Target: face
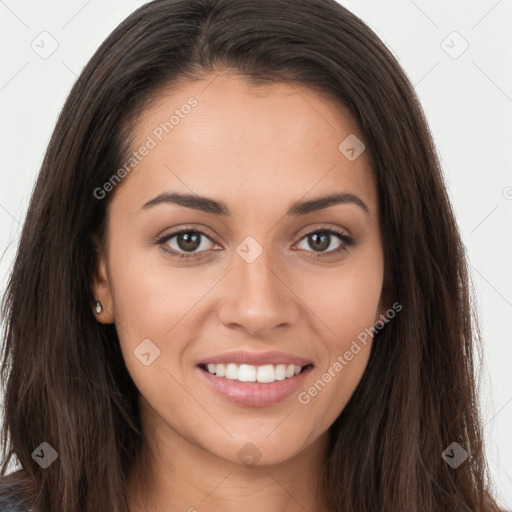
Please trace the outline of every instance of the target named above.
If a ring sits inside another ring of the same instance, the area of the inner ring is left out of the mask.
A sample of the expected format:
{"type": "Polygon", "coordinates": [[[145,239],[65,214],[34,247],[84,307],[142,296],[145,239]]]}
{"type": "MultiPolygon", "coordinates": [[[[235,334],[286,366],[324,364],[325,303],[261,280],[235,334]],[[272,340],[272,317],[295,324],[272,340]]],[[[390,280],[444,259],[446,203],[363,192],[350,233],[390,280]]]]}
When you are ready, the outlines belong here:
{"type": "Polygon", "coordinates": [[[372,327],[386,309],[381,299],[384,267],[376,188],[367,152],[351,151],[354,139],[365,140],[353,119],[339,106],[301,86],[281,83],[254,88],[240,77],[223,75],[187,83],[161,97],[136,123],[132,150],[137,152],[109,205],[105,248],[99,263],[93,291],[105,308],[98,321],[115,322],[125,363],[141,395],[141,412],[162,438],[192,445],[206,455],[242,464],[247,456],[260,465],[287,461],[326,437],[328,429],[343,410],[359,382],[367,365],[372,341],[361,343],[361,333],[372,327]],[[319,204],[313,201],[334,194],[344,194],[339,202],[319,204]],[[192,196],[180,200],[178,194],[192,196]]]}

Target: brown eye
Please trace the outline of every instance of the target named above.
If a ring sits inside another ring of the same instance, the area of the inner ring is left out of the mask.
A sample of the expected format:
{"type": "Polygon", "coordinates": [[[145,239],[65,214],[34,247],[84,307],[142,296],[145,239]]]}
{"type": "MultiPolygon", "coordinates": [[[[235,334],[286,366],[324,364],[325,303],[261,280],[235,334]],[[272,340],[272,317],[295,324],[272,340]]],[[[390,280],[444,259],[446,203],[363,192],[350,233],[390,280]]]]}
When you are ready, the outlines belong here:
{"type": "Polygon", "coordinates": [[[325,232],[320,232],[320,234],[316,233],[308,235],[307,239],[309,246],[314,248],[316,250],[324,251],[330,247],[332,240],[332,236],[325,232]]]}
{"type": "Polygon", "coordinates": [[[202,235],[196,232],[187,232],[176,235],[176,242],[179,248],[187,252],[196,250],[200,245],[202,235]]]}
{"type": "Polygon", "coordinates": [[[157,244],[161,245],[164,250],[169,253],[171,257],[184,258],[190,258],[199,257],[201,252],[206,252],[210,249],[212,244],[218,247],[207,234],[199,230],[187,229],[183,229],[179,231],[164,236],[157,241],[157,244]]]}
{"type": "Polygon", "coordinates": [[[297,246],[300,248],[308,250],[311,247],[314,250],[309,252],[317,253],[315,257],[326,255],[336,254],[346,250],[354,244],[354,239],[346,234],[330,228],[322,228],[311,232],[301,239],[301,243],[304,243],[303,247],[297,246]],[[336,244],[336,239],[338,240],[338,244],[336,244]]]}

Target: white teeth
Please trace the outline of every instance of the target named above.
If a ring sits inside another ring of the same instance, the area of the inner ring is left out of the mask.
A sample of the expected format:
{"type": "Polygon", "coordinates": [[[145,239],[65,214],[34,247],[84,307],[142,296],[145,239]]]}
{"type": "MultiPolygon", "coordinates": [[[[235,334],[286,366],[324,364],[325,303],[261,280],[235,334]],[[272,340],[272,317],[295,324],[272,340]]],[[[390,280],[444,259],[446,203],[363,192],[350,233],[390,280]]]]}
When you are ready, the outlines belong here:
{"type": "Polygon", "coordinates": [[[238,380],[244,382],[255,382],[257,378],[257,370],[255,366],[243,364],[238,367],[238,380]]]}
{"type": "MultiPolygon", "coordinates": [[[[221,377],[224,377],[226,372],[225,365],[223,364],[219,364],[215,365],[211,365],[215,368],[213,368],[213,374],[214,372],[217,376],[221,377]]],[[[212,373],[211,371],[210,371],[209,369],[210,373],[212,373]]]]}
{"type": "Polygon", "coordinates": [[[261,383],[265,383],[274,382],[275,380],[275,373],[273,365],[268,365],[258,366],[257,369],[257,381],[261,383]]]}
{"type": "Polygon", "coordinates": [[[284,380],[286,377],[286,365],[282,364],[280,364],[275,367],[275,379],[278,380],[284,380]]]}
{"type": "Polygon", "coordinates": [[[226,365],[226,368],[225,377],[229,379],[233,379],[233,380],[238,378],[238,367],[235,363],[230,363],[226,365]]]}
{"type": "Polygon", "coordinates": [[[226,364],[206,364],[208,372],[219,377],[225,377],[232,380],[238,380],[242,382],[250,382],[269,383],[286,379],[298,375],[301,371],[301,366],[280,364],[276,365],[266,364],[268,365],[257,366],[245,364],[238,365],[234,363],[226,364]]]}

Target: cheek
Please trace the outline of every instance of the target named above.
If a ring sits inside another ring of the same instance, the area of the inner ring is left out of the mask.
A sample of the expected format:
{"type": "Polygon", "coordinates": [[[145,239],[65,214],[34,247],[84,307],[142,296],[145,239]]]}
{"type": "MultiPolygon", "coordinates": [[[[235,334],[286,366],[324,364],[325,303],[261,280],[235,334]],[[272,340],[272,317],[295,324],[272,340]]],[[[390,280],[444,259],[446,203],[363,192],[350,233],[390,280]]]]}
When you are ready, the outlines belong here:
{"type": "Polygon", "coordinates": [[[360,257],[339,269],[335,276],[317,281],[320,286],[310,287],[304,291],[313,310],[323,324],[322,331],[326,333],[323,339],[323,353],[314,379],[299,398],[299,402],[318,418],[318,424],[332,423],[345,407],[359,383],[366,368],[371,350],[372,338],[382,290],[383,264],[377,249],[375,252],[360,253],[360,257]]]}
{"type": "MultiPolygon", "coordinates": [[[[326,283],[321,294],[311,298],[320,319],[326,328],[322,330],[326,333],[323,339],[325,353],[321,362],[320,373],[326,372],[330,369],[331,378],[327,374],[324,380],[336,382],[343,381],[357,381],[362,375],[368,359],[372,340],[372,333],[371,329],[374,325],[380,297],[380,281],[362,279],[359,274],[353,272],[345,279],[341,279],[336,283],[326,283]],[[332,367],[336,362],[340,363],[341,357],[343,369],[339,365],[332,367]]],[[[345,382],[343,392],[350,392],[345,382]]]]}
{"type": "MultiPolygon", "coordinates": [[[[197,268],[176,265],[169,262],[164,254],[154,257],[154,253],[161,250],[157,248],[150,249],[146,247],[123,252],[121,243],[111,243],[111,262],[110,274],[115,313],[115,322],[125,363],[135,383],[144,396],[166,396],[170,399],[169,384],[174,382],[172,376],[179,378],[183,355],[191,338],[198,333],[199,318],[206,306],[208,293],[218,281],[218,270],[204,271],[199,272],[197,268]],[[147,367],[143,362],[145,358],[152,362],[147,367]],[[158,388],[165,383],[167,387],[163,389],[158,388]]],[[[128,247],[130,243],[126,237],[124,246],[128,247]]]]}
{"type": "Polygon", "coordinates": [[[349,340],[353,339],[367,327],[373,326],[379,314],[379,304],[381,297],[383,278],[383,269],[382,260],[370,253],[366,257],[362,253],[360,258],[352,260],[338,269],[322,275],[318,275],[316,280],[310,277],[303,285],[302,297],[307,298],[307,303],[318,318],[326,327],[327,339],[332,340],[333,344],[342,349],[349,340]],[[313,282],[317,282],[315,286],[311,286],[313,282]]]}
{"type": "MultiPolygon", "coordinates": [[[[178,266],[169,262],[159,248],[133,248],[125,252],[120,249],[122,245],[113,243],[111,253],[111,278],[116,320],[135,337],[147,337],[151,335],[157,338],[164,336],[211,287],[213,283],[202,272],[198,278],[197,269],[178,266]]],[[[130,242],[126,241],[123,246],[130,247],[130,242]]],[[[133,241],[131,247],[136,247],[133,241]]]]}
{"type": "Polygon", "coordinates": [[[380,297],[380,287],[373,283],[367,283],[362,279],[358,279],[355,275],[351,275],[349,279],[345,279],[337,283],[328,283],[324,288],[322,294],[316,297],[314,303],[324,321],[339,338],[354,335],[353,329],[362,328],[373,325],[380,297]]]}
{"type": "Polygon", "coordinates": [[[315,370],[315,375],[301,391],[297,398],[303,413],[313,420],[313,431],[321,431],[333,423],[346,406],[360,382],[367,366],[371,350],[373,330],[380,297],[380,276],[370,273],[356,272],[355,270],[348,276],[335,282],[324,282],[323,293],[317,293],[314,297],[310,296],[315,311],[319,312],[321,322],[327,328],[321,328],[325,334],[319,356],[320,361],[315,370]]]}

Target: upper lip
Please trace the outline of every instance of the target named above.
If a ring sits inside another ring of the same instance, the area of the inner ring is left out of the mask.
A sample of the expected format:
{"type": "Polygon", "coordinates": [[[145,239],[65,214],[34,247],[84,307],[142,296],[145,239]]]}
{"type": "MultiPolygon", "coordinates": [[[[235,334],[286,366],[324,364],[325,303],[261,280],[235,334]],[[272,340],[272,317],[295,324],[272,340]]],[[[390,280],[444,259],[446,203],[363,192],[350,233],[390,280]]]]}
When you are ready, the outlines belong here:
{"type": "Polygon", "coordinates": [[[199,365],[216,364],[221,364],[234,363],[238,365],[245,364],[257,366],[269,364],[275,365],[282,364],[290,365],[291,364],[303,367],[312,363],[310,360],[293,354],[277,351],[262,352],[258,353],[238,350],[240,351],[227,352],[206,358],[198,363],[199,365]]]}

